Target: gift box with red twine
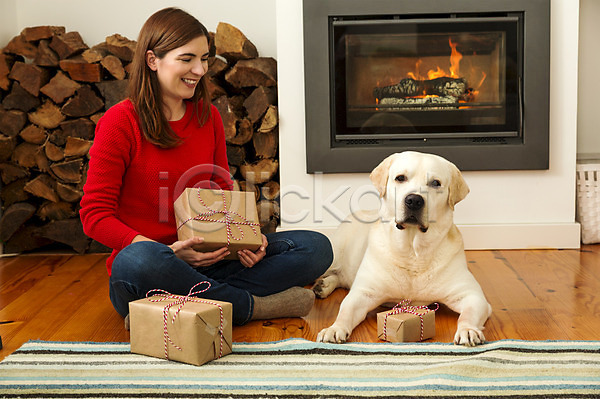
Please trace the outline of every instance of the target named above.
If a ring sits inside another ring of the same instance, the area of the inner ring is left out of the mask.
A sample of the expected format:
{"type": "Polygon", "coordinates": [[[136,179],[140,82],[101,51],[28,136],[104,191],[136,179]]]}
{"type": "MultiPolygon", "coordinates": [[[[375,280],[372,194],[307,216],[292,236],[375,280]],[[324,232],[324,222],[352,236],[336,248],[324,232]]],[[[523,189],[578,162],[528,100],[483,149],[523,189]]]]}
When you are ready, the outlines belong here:
{"type": "Polygon", "coordinates": [[[390,342],[418,342],[435,336],[435,311],[438,307],[437,302],[435,309],[430,309],[426,306],[410,306],[410,300],[403,300],[392,309],[388,311],[377,313],[377,331],[379,339],[390,342]]]}
{"type": "Polygon", "coordinates": [[[237,250],[248,249],[254,252],[262,245],[262,238],[254,193],[234,191],[186,188],[174,203],[174,209],[177,226],[178,240],[185,240],[196,236],[204,239],[203,243],[193,246],[195,250],[202,252],[211,252],[227,246],[231,253],[225,259],[238,259],[237,250]]]}
{"type": "Polygon", "coordinates": [[[187,296],[174,295],[159,289],[149,291],[146,298],[129,302],[131,352],[196,365],[200,365],[231,353],[232,349],[232,303],[204,299],[193,296],[207,290],[210,286],[210,282],[203,282],[193,286],[187,296]],[[208,285],[204,290],[193,291],[201,284],[208,285]]]}

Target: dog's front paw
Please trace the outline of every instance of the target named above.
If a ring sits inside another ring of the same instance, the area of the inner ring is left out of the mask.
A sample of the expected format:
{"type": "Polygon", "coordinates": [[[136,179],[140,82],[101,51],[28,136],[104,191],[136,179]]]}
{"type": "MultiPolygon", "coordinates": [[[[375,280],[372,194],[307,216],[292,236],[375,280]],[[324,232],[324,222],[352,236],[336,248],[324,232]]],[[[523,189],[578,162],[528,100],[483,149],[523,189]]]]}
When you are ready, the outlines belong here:
{"type": "Polygon", "coordinates": [[[320,331],[317,337],[316,341],[318,342],[339,343],[337,344],[345,343],[350,335],[350,331],[344,328],[337,327],[331,326],[320,331]]]}
{"type": "Polygon", "coordinates": [[[317,297],[322,299],[328,297],[337,287],[338,282],[338,278],[334,275],[327,275],[329,276],[320,277],[316,282],[313,287],[313,291],[317,297]]]}
{"type": "Polygon", "coordinates": [[[485,343],[485,338],[483,333],[481,329],[472,327],[459,327],[455,334],[454,341],[455,345],[474,346],[479,345],[485,343]]]}

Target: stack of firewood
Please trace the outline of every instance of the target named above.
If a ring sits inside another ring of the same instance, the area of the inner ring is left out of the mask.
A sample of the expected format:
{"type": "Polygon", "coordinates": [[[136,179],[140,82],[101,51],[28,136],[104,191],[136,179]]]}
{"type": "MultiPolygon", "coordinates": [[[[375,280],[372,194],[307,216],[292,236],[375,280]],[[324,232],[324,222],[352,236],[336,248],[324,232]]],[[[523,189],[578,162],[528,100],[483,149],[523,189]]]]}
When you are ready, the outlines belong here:
{"type": "MultiPolygon", "coordinates": [[[[108,249],[84,235],[78,213],[88,162],[88,151],[93,143],[95,124],[108,108],[125,98],[130,65],[136,43],[116,33],[103,42],[89,49],[78,32],[66,32],[65,27],[39,26],[25,29],[10,41],[0,54],[0,162],[2,213],[0,220],[0,237],[5,253],[68,247],[79,253],[104,251],[108,249]]],[[[238,190],[255,191],[263,232],[273,231],[279,222],[278,147],[278,128],[276,62],[273,58],[259,57],[255,47],[237,28],[221,22],[212,36],[209,82],[213,103],[221,114],[225,128],[230,169],[238,190]]]]}

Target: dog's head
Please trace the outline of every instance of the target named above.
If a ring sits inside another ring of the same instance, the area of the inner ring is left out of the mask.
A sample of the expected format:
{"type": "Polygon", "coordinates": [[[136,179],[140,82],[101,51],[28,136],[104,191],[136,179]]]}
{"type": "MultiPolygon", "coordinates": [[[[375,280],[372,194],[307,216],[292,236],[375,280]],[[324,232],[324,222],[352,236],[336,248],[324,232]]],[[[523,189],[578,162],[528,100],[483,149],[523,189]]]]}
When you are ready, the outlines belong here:
{"type": "Polygon", "coordinates": [[[452,215],[455,204],[465,198],[469,191],[468,187],[458,168],[452,163],[441,157],[436,155],[408,151],[391,155],[381,162],[372,172],[370,176],[382,199],[381,213],[383,218],[394,218],[398,229],[403,229],[411,227],[418,227],[421,232],[425,233],[433,223],[452,223],[452,215]]]}

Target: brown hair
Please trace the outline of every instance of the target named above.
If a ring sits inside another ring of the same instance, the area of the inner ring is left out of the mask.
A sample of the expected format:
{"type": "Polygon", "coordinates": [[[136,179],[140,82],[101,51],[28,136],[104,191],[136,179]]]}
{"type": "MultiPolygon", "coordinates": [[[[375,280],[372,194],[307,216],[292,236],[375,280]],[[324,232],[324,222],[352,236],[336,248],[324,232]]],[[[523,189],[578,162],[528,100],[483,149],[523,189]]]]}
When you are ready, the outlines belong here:
{"type": "MultiPolygon", "coordinates": [[[[210,40],[208,31],[197,19],[181,9],[170,7],[158,11],[149,17],[140,31],[132,64],[129,86],[129,96],[138,114],[143,134],[148,141],[163,148],[169,148],[177,146],[182,141],[172,130],[163,111],[161,90],[156,73],[149,68],[146,62],[146,54],[149,49],[160,59],[170,51],[186,44],[195,38],[203,36],[210,40]]],[[[195,116],[201,126],[210,118],[210,96],[203,76],[200,80],[191,99],[195,116]],[[199,100],[203,101],[200,116],[197,112],[199,100]]]]}

